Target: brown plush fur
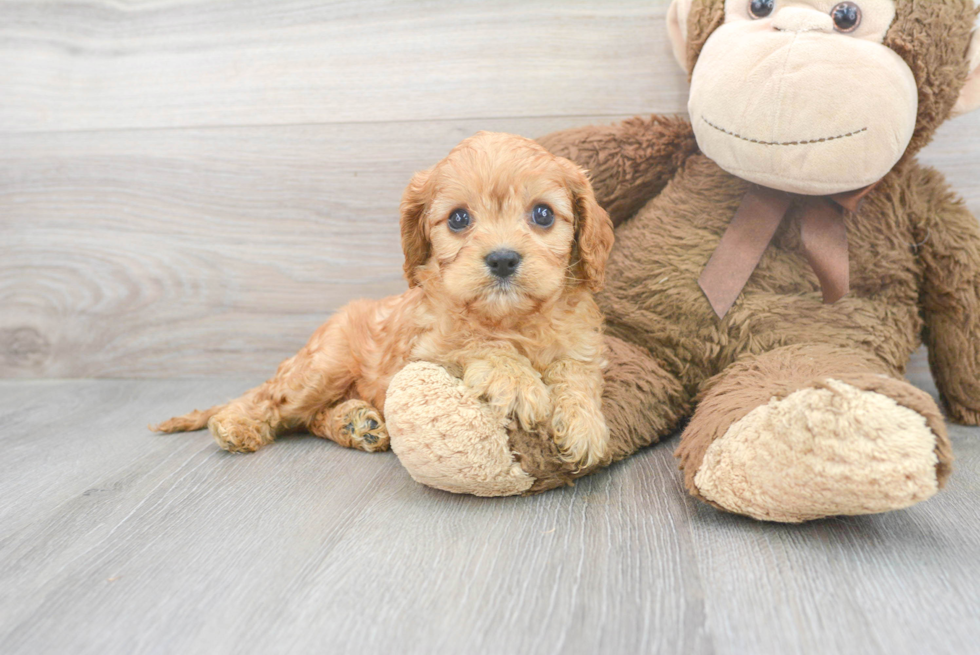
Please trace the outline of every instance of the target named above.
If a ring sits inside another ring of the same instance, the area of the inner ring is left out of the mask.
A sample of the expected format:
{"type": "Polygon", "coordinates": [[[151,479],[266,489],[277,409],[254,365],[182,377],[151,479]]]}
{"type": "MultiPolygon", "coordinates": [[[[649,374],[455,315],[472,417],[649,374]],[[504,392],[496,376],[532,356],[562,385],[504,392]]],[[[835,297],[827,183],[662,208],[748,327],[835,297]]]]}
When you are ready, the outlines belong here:
{"type": "Polygon", "coordinates": [[[527,493],[537,493],[568,484],[601,466],[626,458],[670,431],[682,417],[689,413],[691,405],[677,379],[662,368],[641,348],[611,336],[605,338],[607,366],[604,371],[605,385],[602,401],[602,408],[609,424],[610,436],[610,447],[606,458],[595,466],[583,468],[562,460],[555,445],[539,435],[518,429],[510,430],[509,445],[522,469],[535,479],[527,493]]]}
{"type": "Polygon", "coordinates": [[[274,378],[231,403],[169,420],[155,429],[166,432],[200,429],[207,424],[220,445],[230,451],[251,452],[269,443],[285,431],[304,428],[341,445],[372,451],[389,446],[382,413],[390,379],[409,361],[428,361],[443,365],[503,416],[514,416],[524,431],[549,433],[558,459],[572,468],[593,466],[607,457],[608,432],[600,408],[603,351],[600,314],[590,291],[602,287],[606,260],[613,243],[612,223],[597,203],[584,172],[567,160],[556,157],[535,143],[512,135],[481,133],[457,146],[436,168],[416,175],[403,197],[401,230],[410,291],[381,301],[358,300],[340,311],[315,333],[300,353],[282,363],[274,378]],[[492,275],[484,258],[503,247],[523,257],[514,275],[502,281],[492,275]],[[530,220],[533,208],[542,203],[554,209],[554,224],[543,228],[530,220]],[[473,217],[468,228],[454,233],[446,223],[450,215],[461,207],[473,217]]]}
{"type": "MultiPolygon", "coordinates": [[[[619,458],[642,444],[664,437],[700,402],[678,448],[689,491],[699,494],[693,480],[707,448],[732,423],[755,407],[805,386],[819,387],[831,378],[884,395],[921,414],[936,435],[939,483],[949,475],[951,454],[940,415],[932,400],[900,379],[909,357],[924,337],[941,397],[951,419],[980,424],[980,227],[938,173],[918,165],[914,157],[949,116],[968,72],[965,55],[977,11],[970,0],[896,0],[897,15],[885,42],[908,63],[918,83],[920,102],[915,135],[902,161],[883,179],[856,213],[846,213],[851,272],[851,293],[833,305],[823,305],[819,285],[801,250],[798,206],[790,212],[731,312],[719,321],[696,282],[746,192],[747,183],[725,172],[693,148],[690,125],[676,118],[633,119],[617,126],[584,128],[550,135],[540,140],[551,152],[569,157],[592,172],[598,199],[620,224],[607,272],[609,283],[598,301],[606,316],[612,353],[633,347],[627,358],[610,357],[604,401],[612,428],[611,449],[619,458]]],[[[723,0],[695,1],[688,20],[689,60],[693,65],[708,35],[723,22],[723,0]]],[[[515,438],[514,447],[527,469],[560,484],[570,479],[566,472],[548,470],[536,445],[515,438]]],[[[555,485],[539,478],[536,489],[555,485]]]]}

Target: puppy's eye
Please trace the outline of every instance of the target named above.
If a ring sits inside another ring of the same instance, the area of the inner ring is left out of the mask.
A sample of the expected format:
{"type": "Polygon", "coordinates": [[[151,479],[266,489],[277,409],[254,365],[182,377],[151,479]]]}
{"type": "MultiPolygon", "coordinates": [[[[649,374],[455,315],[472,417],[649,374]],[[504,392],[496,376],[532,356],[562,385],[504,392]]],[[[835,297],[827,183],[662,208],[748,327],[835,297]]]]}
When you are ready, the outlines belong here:
{"type": "Polygon", "coordinates": [[[464,209],[455,209],[450,215],[448,219],[448,225],[451,230],[455,232],[459,232],[464,230],[471,224],[471,218],[468,212],[464,209]]]}
{"type": "Polygon", "coordinates": [[[545,228],[550,227],[554,224],[555,218],[553,210],[548,205],[541,204],[534,207],[532,211],[532,221],[534,224],[545,228]]]}

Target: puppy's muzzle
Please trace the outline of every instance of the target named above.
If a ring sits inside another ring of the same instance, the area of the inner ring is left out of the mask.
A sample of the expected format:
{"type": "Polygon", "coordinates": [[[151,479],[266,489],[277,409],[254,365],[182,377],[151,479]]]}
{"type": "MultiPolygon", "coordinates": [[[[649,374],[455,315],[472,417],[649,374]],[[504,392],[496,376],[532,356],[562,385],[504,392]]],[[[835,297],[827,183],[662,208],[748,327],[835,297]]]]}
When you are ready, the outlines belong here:
{"type": "Polygon", "coordinates": [[[502,280],[507,279],[515,273],[519,266],[522,260],[521,255],[513,250],[505,249],[500,249],[488,254],[485,259],[486,264],[492,275],[502,280]]]}

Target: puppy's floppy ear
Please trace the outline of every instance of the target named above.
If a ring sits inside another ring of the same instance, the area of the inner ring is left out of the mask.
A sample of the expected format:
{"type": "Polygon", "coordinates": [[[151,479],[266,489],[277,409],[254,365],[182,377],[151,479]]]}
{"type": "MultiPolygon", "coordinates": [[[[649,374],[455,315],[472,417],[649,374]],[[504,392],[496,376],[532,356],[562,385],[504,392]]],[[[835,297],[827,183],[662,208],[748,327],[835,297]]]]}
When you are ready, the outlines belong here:
{"type": "Polygon", "coordinates": [[[566,172],[566,183],[573,196],[575,216],[575,236],[576,246],[572,261],[578,261],[577,265],[579,276],[591,291],[600,291],[604,283],[605,266],[614,242],[614,229],[613,224],[606,211],[599,206],[592,187],[586,175],[585,171],[567,159],[559,158],[566,172]]]}
{"type": "Polygon", "coordinates": [[[400,207],[400,222],[402,249],[405,256],[404,273],[410,287],[414,287],[420,284],[418,269],[426,264],[431,254],[431,247],[425,228],[423,219],[431,193],[429,186],[432,171],[421,171],[414,175],[403,195],[400,207]]]}

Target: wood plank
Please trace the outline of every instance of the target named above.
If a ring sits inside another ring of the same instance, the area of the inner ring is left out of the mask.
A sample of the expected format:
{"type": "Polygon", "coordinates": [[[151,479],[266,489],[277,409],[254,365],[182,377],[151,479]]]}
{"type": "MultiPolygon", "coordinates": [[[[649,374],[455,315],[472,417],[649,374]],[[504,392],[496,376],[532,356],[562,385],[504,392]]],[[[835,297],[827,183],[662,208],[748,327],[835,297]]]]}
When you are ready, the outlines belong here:
{"type": "MultiPolygon", "coordinates": [[[[488,499],[454,496],[415,485],[391,454],[357,453],[308,436],[291,437],[248,457],[223,453],[202,433],[163,437],[148,433],[142,426],[161,415],[215,401],[253,383],[255,379],[194,381],[0,382],[0,442],[9,456],[0,463],[0,651],[6,654],[79,653],[416,653],[469,652],[848,653],[900,655],[927,652],[971,652],[980,637],[980,557],[980,521],[974,509],[980,463],[980,429],[953,428],[958,470],[941,496],[909,510],[873,517],[826,520],[802,526],[777,526],[726,515],[686,497],[667,442],[576,485],[532,498],[488,499]]],[[[933,390],[920,358],[910,369],[914,383],[933,390]]]]}
{"type": "MultiPolygon", "coordinates": [[[[331,312],[357,296],[378,297],[403,291],[396,211],[401,193],[412,173],[437,161],[458,141],[482,128],[539,136],[550,131],[605,120],[599,117],[325,126],[304,126],[6,135],[0,157],[0,357],[0,377],[183,377],[269,374],[278,362],[293,353],[331,312]]],[[[945,172],[976,214],[980,210],[980,118],[980,113],[949,123],[923,157],[945,172]]]]}
{"type": "Polygon", "coordinates": [[[526,0],[430,1],[412,4],[395,0],[337,0],[313,3],[303,0],[157,0],[153,2],[0,0],[0,132],[88,130],[190,126],[267,125],[508,117],[612,115],[683,111],[686,100],[685,76],[674,61],[663,33],[667,0],[617,0],[613,2],[526,0]]]}
{"type": "Polygon", "coordinates": [[[535,135],[579,124],[581,119],[492,120],[467,122],[211,129],[6,136],[0,163],[0,377],[101,377],[204,376],[270,372],[281,359],[293,353],[331,312],[358,296],[378,297],[403,291],[397,203],[413,172],[436,163],[459,141],[482,127],[535,135]]]}

